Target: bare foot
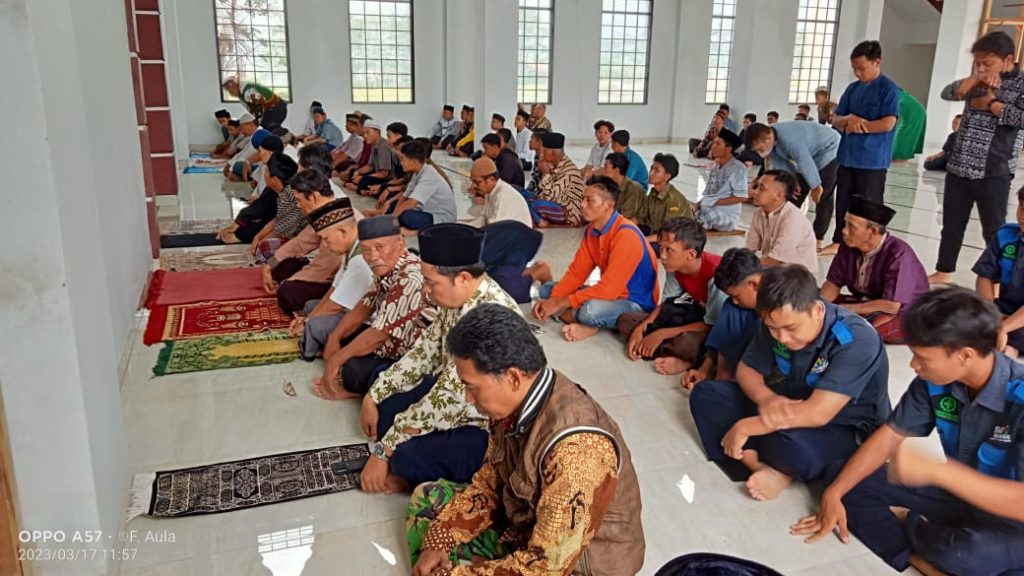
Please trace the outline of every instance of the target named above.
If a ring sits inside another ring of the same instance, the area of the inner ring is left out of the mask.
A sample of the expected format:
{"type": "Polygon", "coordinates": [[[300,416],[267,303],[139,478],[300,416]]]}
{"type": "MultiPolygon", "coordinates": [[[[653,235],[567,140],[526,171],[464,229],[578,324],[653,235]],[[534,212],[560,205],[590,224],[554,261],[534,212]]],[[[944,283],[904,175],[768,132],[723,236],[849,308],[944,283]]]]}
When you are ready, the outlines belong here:
{"type": "Polygon", "coordinates": [[[550,222],[542,218],[537,224],[536,227],[539,228],[546,228],[550,227],[550,222]]]}
{"type": "Polygon", "coordinates": [[[691,367],[689,363],[675,357],[669,356],[658,358],[653,362],[655,370],[658,374],[667,375],[676,375],[682,373],[691,367]]]}
{"type": "Polygon", "coordinates": [[[220,239],[223,243],[228,244],[238,244],[242,242],[232,233],[227,233],[222,235],[220,239]]]}
{"type": "Polygon", "coordinates": [[[833,255],[837,253],[840,245],[836,243],[832,243],[818,250],[818,256],[826,256],[833,255]]]}
{"type": "Polygon", "coordinates": [[[765,465],[748,478],[746,485],[751,497],[759,501],[766,501],[775,499],[792,481],[792,478],[766,465],[765,465]]]}
{"type": "Polygon", "coordinates": [[[313,382],[315,395],[322,399],[331,401],[348,399],[353,398],[358,398],[359,396],[350,392],[339,386],[332,386],[325,383],[322,377],[314,377],[313,382]]]}
{"type": "Polygon", "coordinates": [[[930,284],[950,284],[952,281],[952,273],[939,272],[937,271],[927,277],[930,284]]]}
{"type": "Polygon", "coordinates": [[[529,276],[535,281],[542,283],[548,282],[553,280],[553,276],[549,264],[545,261],[537,261],[537,262],[524,271],[524,276],[529,276]]]}
{"type": "Polygon", "coordinates": [[[582,341],[593,336],[599,332],[599,328],[586,326],[579,323],[573,323],[566,326],[562,329],[563,337],[570,342],[577,342],[582,341]]]}

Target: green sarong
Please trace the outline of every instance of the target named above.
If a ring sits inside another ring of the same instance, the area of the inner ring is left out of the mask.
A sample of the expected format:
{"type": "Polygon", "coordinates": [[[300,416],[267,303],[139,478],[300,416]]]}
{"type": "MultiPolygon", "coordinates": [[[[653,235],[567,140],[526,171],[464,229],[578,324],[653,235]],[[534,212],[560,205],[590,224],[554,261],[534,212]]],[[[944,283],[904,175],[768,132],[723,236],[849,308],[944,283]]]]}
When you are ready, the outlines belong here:
{"type": "Polygon", "coordinates": [[[910,160],[917,154],[923,151],[926,121],[926,110],[914,97],[901,88],[900,92],[899,115],[894,139],[892,159],[897,160],[910,160]]]}
{"type": "MultiPolygon", "coordinates": [[[[435,482],[427,482],[419,485],[413,492],[408,509],[407,518],[407,538],[412,566],[418,561],[424,537],[430,524],[438,515],[466,485],[441,479],[435,482]]],[[[507,543],[500,541],[501,534],[492,528],[488,528],[468,544],[459,545],[448,557],[453,565],[471,564],[475,561],[497,559],[508,555],[511,551],[507,543]]]]}

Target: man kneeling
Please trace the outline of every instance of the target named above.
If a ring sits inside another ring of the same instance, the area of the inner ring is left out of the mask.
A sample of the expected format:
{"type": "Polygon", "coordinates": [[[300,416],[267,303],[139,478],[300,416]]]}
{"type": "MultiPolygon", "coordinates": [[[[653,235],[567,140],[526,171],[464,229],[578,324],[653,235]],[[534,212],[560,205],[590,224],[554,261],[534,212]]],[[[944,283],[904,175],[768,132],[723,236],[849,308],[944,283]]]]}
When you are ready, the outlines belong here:
{"type": "Polygon", "coordinates": [[[689,404],[707,456],[735,480],[745,479],[750,496],[759,500],[772,500],[794,479],[807,482],[821,477],[831,463],[851,457],[860,442],[876,429],[892,411],[887,392],[888,360],[878,333],[860,316],[820,299],[814,276],[800,265],[784,265],[764,271],[757,294],[756,309],[764,325],[748,347],[736,372],[737,381],[708,381],[694,387],[689,404]]]}
{"type": "Polygon", "coordinates": [[[1024,366],[997,351],[1001,320],[998,310],[976,293],[960,288],[947,288],[923,294],[904,314],[904,332],[913,356],[910,365],[917,374],[888,421],[866,440],[823,493],[820,513],[804,518],[790,529],[795,535],[811,534],[808,543],[820,539],[838,527],[841,540],[848,541],[847,526],[864,544],[896,570],[904,571],[910,564],[926,575],[942,574],[973,575],[1019,574],[1024,565],[1024,523],[995,515],[1014,505],[1007,501],[996,507],[991,497],[998,494],[998,487],[988,495],[974,491],[962,498],[936,488],[907,488],[887,481],[886,464],[907,437],[926,437],[936,430],[946,457],[993,479],[1020,482],[1024,471],[1024,401],[1021,384],[1024,379],[1024,366]]]}
{"type": "Polygon", "coordinates": [[[577,573],[620,576],[636,574],[642,566],[645,552],[638,481],[619,427],[581,387],[548,366],[543,349],[519,314],[502,306],[484,304],[467,313],[446,337],[446,350],[452,355],[469,402],[490,419],[488,450],[482,467],[463,491],[444,481],[419,486],[410,504],[410,541],[414,576],[441,574],[504,574],[529,575],[577,573]],[[451,563],[463,561],[474,565],[453,567],[451,563]]]}

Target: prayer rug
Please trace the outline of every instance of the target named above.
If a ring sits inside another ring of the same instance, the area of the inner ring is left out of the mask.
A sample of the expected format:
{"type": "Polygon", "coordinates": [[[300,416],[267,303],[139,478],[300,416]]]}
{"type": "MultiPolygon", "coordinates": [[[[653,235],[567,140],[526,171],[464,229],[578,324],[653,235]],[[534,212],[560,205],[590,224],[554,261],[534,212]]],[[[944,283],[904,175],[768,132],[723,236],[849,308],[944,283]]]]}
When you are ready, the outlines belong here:
{"type": "Polygon", "coordinates": [[[161,235],[197,234],[200,233],[212,233],[216,234],[219,230],[233,223],[233,220],[225,219],[204,219],[202,220],[179,220],[163,222],[159,226],[161,235]]]}
{"type": "Polygon", "coordinates": [[[216,233],[211,232],[209,233],[197,233],[185,234],[163,235],[160,238],[160,246],[165,249],[176,248],[201,247],[223,245],[223,242],[216,237],[216,233]]]}
{"type": "Polygon", "coordinates": [[[160,267],[165,270],[172,271],[192,271],[249,267],[254,265],[253,259],[250,255],[250,246],[240,245],[225,246],[220,249],[209,251],[162,251],[160,257],[160,267]]]}
{"type": "Polygon", "coordinates": [[[353,444],[287,453],[176,470],[135,475],[128,512],[128,519],[144,514],[160,518],[171,518],[225,512],[350,490],[359,487],[359,472],[340,472],[342,462],[351,462],[370,457],[367,444],[353,444]]]}
{"type": "Polygon", "coordinates": [[[187,174],[202,173],[223,173],[223,166],[189,166],[183,169],[183,173],[187,174]]]}
{"type": "Polygon", "coordinates": [[[151,309],[157,306],[166,306],[202,302],[238,300],[256,298],[264,298],[268,296],[262,285],[262,269],[253,267],[243,268],[177,272],[158,270],[153,273],[144,306],[151,309]]]}
{"type": "Polygon", "coordinates": [[[298,338],[289,337],[287,332],[263,332],[265,333],[217,335],[165,342],[153,370],[154,376],[200,371],[265,365],[289,362],[299,357],[298,338]]]}
{"type": "Polygon", "coordinates": [[[155,307],[150,313],[144,337],[144,345],[150,345],[163,341],[188,339],[216,335],[251,333],[285,329],[289,326],[292,319],[281,310],[276,298],[266,298],[187,304],[155,307]]]}
{"type": "Polygon", "coordinates": [[[183,172],[188,173],[221,172],[228,161],[228,159],[213,158],[211,154],[207,153],[189,153],[188,166],[183,172]]]}

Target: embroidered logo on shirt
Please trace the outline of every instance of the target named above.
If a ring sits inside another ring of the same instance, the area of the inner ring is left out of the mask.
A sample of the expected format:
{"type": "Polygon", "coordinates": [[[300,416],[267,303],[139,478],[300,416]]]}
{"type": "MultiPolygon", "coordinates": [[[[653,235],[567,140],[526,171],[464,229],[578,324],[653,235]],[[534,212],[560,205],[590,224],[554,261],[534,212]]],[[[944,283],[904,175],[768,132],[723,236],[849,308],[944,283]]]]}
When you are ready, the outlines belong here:
{"type": "Polygon", "coordinates": [[[783,358],[787,359],[791,359],[791,354],[788,348],[777,340],[773,349],[774,354],[783,358]]]}
{"type": "Polygon", "coordinates": [[[934,411],[935,416],[940,419],[955,423],[959,423],[959,417],[960,403],[952,396],[948,394],[942,396],[939,400],[937,406],[934,411]]]}
{"type": "Polygon", "coordinates": [[[1008,259],[1015,259],[1016,253],[1016,243],[1011,243],[1004,247],[1002,257],[1008,259]]]}
{"type": "Polygon", "coordinates": [[[1012,442],[1012,436],[1010,432],[1010,427],[1007,425],[998,425],[994,427],[992,436],[990,439],[991,442],[1006,443],[1008,444],[1012,442]]]}
{"type": "Polygon", "coordinates": [[[823,357],[819,357],[815,362],[812,367],[810,371],[811,374],[821,374],[826,370],[829,365],[829,361],[823,357]]]}

